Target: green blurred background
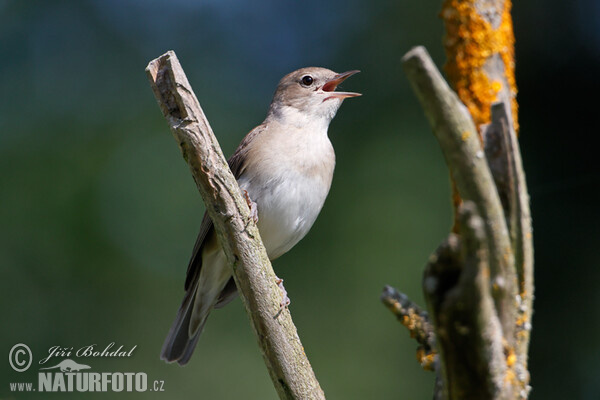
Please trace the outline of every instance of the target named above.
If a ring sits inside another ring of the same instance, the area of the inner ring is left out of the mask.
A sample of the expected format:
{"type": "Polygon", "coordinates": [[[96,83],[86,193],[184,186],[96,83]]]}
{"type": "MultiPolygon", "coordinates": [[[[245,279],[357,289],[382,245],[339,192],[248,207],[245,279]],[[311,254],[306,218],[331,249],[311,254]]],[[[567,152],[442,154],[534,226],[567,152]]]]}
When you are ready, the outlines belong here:
{"type": "MultiPolygon", "coordinates": [[[[383,284],[393,284],[423,305],[420,277],[427,258],[447,233],[451,223],[448,176],[442,155],[402,71],[399,58],[414,45],[425,45],[440,67],[444,62],[440,1],[236,1],[230,0],[30,1],[0,0],[0,294],[0,353],[5,360],[14,343],[28,343],[37,362],[54,345],[78,348],[87,344],[137,346],[131,359],[89,359],[94,371],[142,371],[165,382],[165,393],[130,394],[128,398],[276,399],[275,394],[240,301],[213,313],[190,364],[185,369],[159,361],[160,348],[181,300],[186,268],[204,207],[182,157],[157,106],[144,73],[146,63],[170,49],[175,50],[225,152],[229,156],[246,132],[262,121],[279,78],[298,67],[317,65],[340,71],[359,68],[363,72],[343,84],[345,89],[364,93],[362,98],[345,101],[329,131],[338,159],[331,194],[309,236],[273,264],[292,298],[291,311],[308,355],[327,397],[333,399],[431,399],[433,374],[422,371],[415,359],[415,342],[378,300],[383,284]]],[[[596,148],[600,54],[600,4],[597,0],[559,1],[535,0],[514,5],[522,151],[530,189],[535,233],[537,287],[531,351],[532,399],[598,399],[600,394],[600,302],[598,256],[600,167],[593,160],[596,148]]],[[[19,375],[4,360],[0,364],[0,398],[41,398],[45,395],[10,394],[8,382],[36,381],[37,366],[19,375]]],[[[95,398],[121,397],[114,394],[88,395],[95,398]]],[[[55,394],[51,398],[82,396],[55,394]]]]}

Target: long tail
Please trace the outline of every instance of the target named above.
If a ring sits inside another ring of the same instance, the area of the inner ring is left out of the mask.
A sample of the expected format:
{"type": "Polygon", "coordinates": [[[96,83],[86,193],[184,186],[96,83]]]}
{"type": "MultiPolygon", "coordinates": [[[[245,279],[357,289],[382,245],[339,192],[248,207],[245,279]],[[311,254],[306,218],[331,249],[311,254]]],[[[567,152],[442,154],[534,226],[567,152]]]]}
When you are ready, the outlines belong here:
{"type": "Polygon", "coordinates": [[[190,359],[210,313],[217,303],[220,307],[225,300],[230,301],[229,297],[234,298],[230,295],[226,300],[221,295],[231,278],[231,274],[224,255],[218,247],[211,251],[206,251],[202,258],[203,267],[197,277],[197,281],[192,283],[187,290],[180,308],[164,343],[161,354],[161,359],[170,362],[177,362],[181,365],[185,365],[190,359]]]}
{"type": "Polygon", "coordinates": [[[192,355],[210,312],[210,307],[203,315],[199,316],[200,322],[198,328],[193,335],[190,335],[190,324],[193,312],[195,299],[197,294],[197,285],[187,291],[173,324],[166,338],[161,351],[161,359],[167,362],[177,362],[181,365],[187,364],[192,355]]]}

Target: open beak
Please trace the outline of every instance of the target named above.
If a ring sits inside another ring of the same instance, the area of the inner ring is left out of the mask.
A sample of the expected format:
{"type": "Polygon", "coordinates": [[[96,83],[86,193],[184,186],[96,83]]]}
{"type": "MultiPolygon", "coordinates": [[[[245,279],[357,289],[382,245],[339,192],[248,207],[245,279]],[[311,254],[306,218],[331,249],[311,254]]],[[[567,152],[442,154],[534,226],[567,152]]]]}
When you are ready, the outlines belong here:
{"type": "Polygon", "coordinates": [[[323,101],[333,98],[345,99],[345,98],[361,96],[361,93],[347,92],[335,92],[335,90],[339,84],[349,77],[359,72],[359,70],[353,70],[338,74],[324,84],[321,89],[325,92],[331,93],[323,101]]]}

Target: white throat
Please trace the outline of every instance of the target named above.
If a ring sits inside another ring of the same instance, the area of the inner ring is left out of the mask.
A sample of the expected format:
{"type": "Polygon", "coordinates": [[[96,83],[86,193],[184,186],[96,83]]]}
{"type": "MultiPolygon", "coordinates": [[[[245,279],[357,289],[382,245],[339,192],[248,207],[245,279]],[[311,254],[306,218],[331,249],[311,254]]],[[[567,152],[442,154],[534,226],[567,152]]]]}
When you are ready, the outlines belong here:
{"type": "Polygon", "coordinates": [[[303,129],[309,129],[319,131],[326,131],[330,123],[335,116],[337,111],[341,105],[341,101],[337,99],[331,99],[311,106],[300,109],[294,106],[272,103],[267,116],[267,121],[274,120],[283,125],[303,129]]]}

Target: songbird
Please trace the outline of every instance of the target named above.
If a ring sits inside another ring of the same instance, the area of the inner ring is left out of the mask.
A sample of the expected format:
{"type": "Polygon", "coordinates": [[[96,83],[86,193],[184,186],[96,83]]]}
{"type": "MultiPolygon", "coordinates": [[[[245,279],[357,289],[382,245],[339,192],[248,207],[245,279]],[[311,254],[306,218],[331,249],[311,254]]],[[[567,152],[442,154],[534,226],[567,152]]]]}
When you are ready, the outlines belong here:
{"type": "MultiPolygon", "coordinates": [[[[257,218],[258,229],[270,259],[274,260],[288,251],[307,234],[322,208],[331,186],[335,163],[335,154],[327,133],[329,125],[345,98],[360,96],[359,93],[335,91],[338,85],[347,78],[360,71],[354,70],[338,74],[328,69],[316,67],[298,69],[283,77],[277,87],[264,122],[248,133],[228,162],[230,168],[257,218]]],[[[237,289],[225,256],[218,242],[210,216],[205,213],[188,267],[183,301],[162,348],[161,359],[185,365],[190,359],[211,309],[223,307],[235,298],[237,289]]]]}

